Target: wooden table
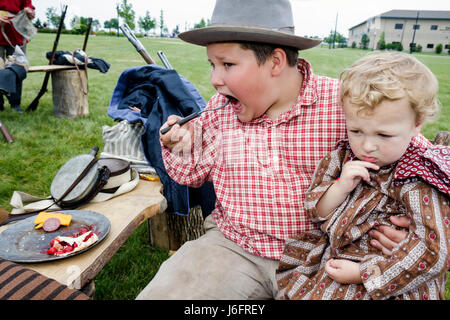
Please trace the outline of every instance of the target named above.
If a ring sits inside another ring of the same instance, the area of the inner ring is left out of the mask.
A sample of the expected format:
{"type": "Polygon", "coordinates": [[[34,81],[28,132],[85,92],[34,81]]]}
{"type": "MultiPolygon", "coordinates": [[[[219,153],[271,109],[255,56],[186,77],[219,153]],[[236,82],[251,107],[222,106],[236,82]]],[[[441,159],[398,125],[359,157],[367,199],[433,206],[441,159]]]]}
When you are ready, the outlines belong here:
{"type": "MultiPolygon", "coordinates": [[[[57,260],[50,262],[30,264],[23,264],[23,265],[59,282],[66,285],[71,288],[80,289],[97,275],[111,258],[128,238],[142,222],[155,215],[164,212],[167,206],[166,198],[161,194],[162,188],[162,184],[158,181],[151,181],[139,180],[138,184],[134,190],[116,197],[104,202],[96,203],[91,203],[79,208],[81,210],[88,210],[100,213],[107,217],[112,225],[109,233],[100,243],[84,253],[65,259],[57,260]]],[[[7,228],[8,226],[0,227],[0,232],[7,228]]]]}

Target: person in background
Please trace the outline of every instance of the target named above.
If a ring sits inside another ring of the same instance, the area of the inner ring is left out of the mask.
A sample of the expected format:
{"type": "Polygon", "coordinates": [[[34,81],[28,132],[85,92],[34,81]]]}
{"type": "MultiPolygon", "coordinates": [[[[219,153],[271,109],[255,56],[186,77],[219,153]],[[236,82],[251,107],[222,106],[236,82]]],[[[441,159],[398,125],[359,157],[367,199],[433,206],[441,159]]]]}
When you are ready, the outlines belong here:
{"type": "Polygon", "coordinates": [[[450,256],[448,240],[450,236],[449,222],[450,216],[450,147],[439,145],[420,146],[415,140],[424,122],[438,113],[441,104],[437,101],[438,81],[431,71],[413,56],[400,53],[378,53],[365,56],[341,74],[341,100],[346,118],[348,139],[340,142],[338,148],[324,157],[316,168],[311,185],[306,194],[305,206],[306,212],[313,222],[321,223],[321,229],[300,234],[288,240],[277,273],[280,298],[306,300],[364,300],[368,299],[443,300],[450,256]],[[407,216],[411,221],[407,237],[387,255],[369,246],[371,230],[379,225],[391,225],[390,216],[407,216]]]}
{"type": "MultiPolygon", "coordinates": [[[[17,32],[10,21],[16,14],[23,10],[25,11],[29,19],[34,19],[35,15],[35,8],[30,0],[0,0],[0,61],[2,60],[6,61],[7,57],[13,54],[16,45],[19,45],[22,51],[26,54],[26,48],[27,40],[24,39],[22,35],[17,32]]],[[[20,113],[23,113],[20,107],[21,101],[22,84],[20,83],[17,87],[16,92],[8,96],[8,100],[12,109],[14,109],[20,113]]],[[[4,111],[4,99],[3,94],[0,93],[0,111],[4,111]]]]}

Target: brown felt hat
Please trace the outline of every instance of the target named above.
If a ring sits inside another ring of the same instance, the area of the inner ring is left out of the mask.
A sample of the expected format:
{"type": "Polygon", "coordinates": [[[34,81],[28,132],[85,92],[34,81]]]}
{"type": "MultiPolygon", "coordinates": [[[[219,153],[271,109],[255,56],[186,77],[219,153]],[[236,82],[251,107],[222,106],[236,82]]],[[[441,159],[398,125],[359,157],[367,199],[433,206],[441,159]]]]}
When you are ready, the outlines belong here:
{"type": "Polygon", "coordinates": [[[210,43],[219,42],[238,41],[268,43],[277,45],[288,46],[303,50],[314,47],[321,43],[321,39],[312,39],[295,35],[293,20],[292,9],[289,0],[217,0],[212,16],[210,26],[181,33],[179,36],[184,41],[198,45],[205,46],[210,43]]]}

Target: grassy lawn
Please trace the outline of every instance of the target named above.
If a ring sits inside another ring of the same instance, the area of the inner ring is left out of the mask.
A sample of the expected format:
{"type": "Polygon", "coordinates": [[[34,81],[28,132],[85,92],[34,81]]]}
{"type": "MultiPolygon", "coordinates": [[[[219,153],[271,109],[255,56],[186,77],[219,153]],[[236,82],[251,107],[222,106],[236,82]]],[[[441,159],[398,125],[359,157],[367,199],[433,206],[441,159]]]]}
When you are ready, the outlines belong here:
{"type": "MultiPolygon", "coordinates": [[[[70,158],[76,155],[89,152],[95,144],[103,151],[102,125],[114,125],[113,120],[107,116],[107,108],[119,75],[127,68],[144,64],[143,60],[126,38],[91,36],[86,49],[88,56],[104,59],[112,65],[109,72],[104,74],[92,69],[88,70],[89,84],[89,107],[90,115],[72,120],[56,118],[53,113],[51,82],[48,87],[48,91],[40,100],[39,106],[35,112],[26,112],[21,116],[5,105],[6,110],[0,114],[0,119],[15,139],[15,143],[8,143],[0,136],[0,207],[11,210],[9,203],[13,191],[17,190],[44,197],[49,195],[50,184],[58,169],[70,158]]],[[[163,261],[168,258],[168,253],[163,250],[149,246],[146,224],[142,224],[95,279],[96,289],[95,299],[133,299],[153,276],[163,261]]],[[[158,50],[164,51],[172,66],[181,74],[193,83],[206,101],[215,92],[209,81],[209,73],[210,67],[207,61],[204,48],[184,43],[176,39],[140,39],[155,61],[161,64],[156,54],[158,50]]],[[[438,131],[449,130],[450,114],[450,76],[448,72],[450,65],[450,56],[446,54],[439,55],[417,55],[418,59],[425,63],[437,76],[440,83],[440,97],[443,107],[439,120],[424,127],[422,131],[427,138],[433,138],[438,131]]],[[[357,49],[341,49],[315,48],[301,53],[312,65],[316,73],[333,77],[337,77],[340,71],[368,52],[357,49]]],[[[55,34],[38,34],[28,46],[27,53],[31,65],[48,65],[45,55],[53,46],[55,34]]],[[[23,84],[22,109],[26,109],[39,91],[44,77],[43,73],[29,73],[23,84]]],[[[83,46],[84,36],[68,35],[61,35],[58,50],[72,51],[83,46]]],[[[449,289],[447,286],[447,299],[450,299],[449,289]]]]}

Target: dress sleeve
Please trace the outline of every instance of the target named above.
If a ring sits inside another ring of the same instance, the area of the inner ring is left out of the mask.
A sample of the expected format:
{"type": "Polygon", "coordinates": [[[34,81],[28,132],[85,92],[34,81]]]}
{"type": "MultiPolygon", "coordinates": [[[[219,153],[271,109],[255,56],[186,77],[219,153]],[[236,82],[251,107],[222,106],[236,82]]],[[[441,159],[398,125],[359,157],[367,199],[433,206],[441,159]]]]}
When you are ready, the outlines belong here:
{"type": "MultiPolygon", "coordinates": [[[[392,256],[376,255],[368,255],[361,263],[360,271],[362,280],[368,292],[373,299],[385,299],[411,292],[420,288],[417,292],[422,291],[434,280],[438,283],[440,277],[445,277],[449,264],[449,250],[448,245],[449,233],[449,218],[450,214],[449,197],[424,183],[419,184],[404,193],[401,198],[408,216],[411,220],[408,236],[393,249],[392,256]]],[[[438,291],[440,285],[432,285],[438,291]]],[[[409,188],[406,184],[402,189],[409,188]]],[[[430,285],[427,290],[433,290],[430,285]]]]}
{"type": "Polygon", "coordinates": [[[343,161],[347,158],[347,153],[345,149],[340,148],[333,151],[322,158],[317,166],[313,175],[311,184],[306,192],[305,209],[308,216],[314,223],[326,221],[331,216],[332,211],[328,217],[322,218],[318,217],[316,213],[316,205],[321,198],[332,184],[338,179],[342,168],[343,161]]]}
{"type": "MultiPolygon", "coordinates": [[[[200,187],[204,182],[209,181],[210,172],[214,167],[218,156],[220,140],[219,127],[217,117],[212,113],[206,112],[201,117],[192,120],[194,128],[194,134],[192,146],[189,150],[180,150],[182,151],[171,150],[161,144],[163,161],[167,172],[172,179],[179,184],[186,185],[193,187],[200,187]]],[[[213,108],[216,99],[211,99],[205,109],[209,108],[213,108]]]]}

